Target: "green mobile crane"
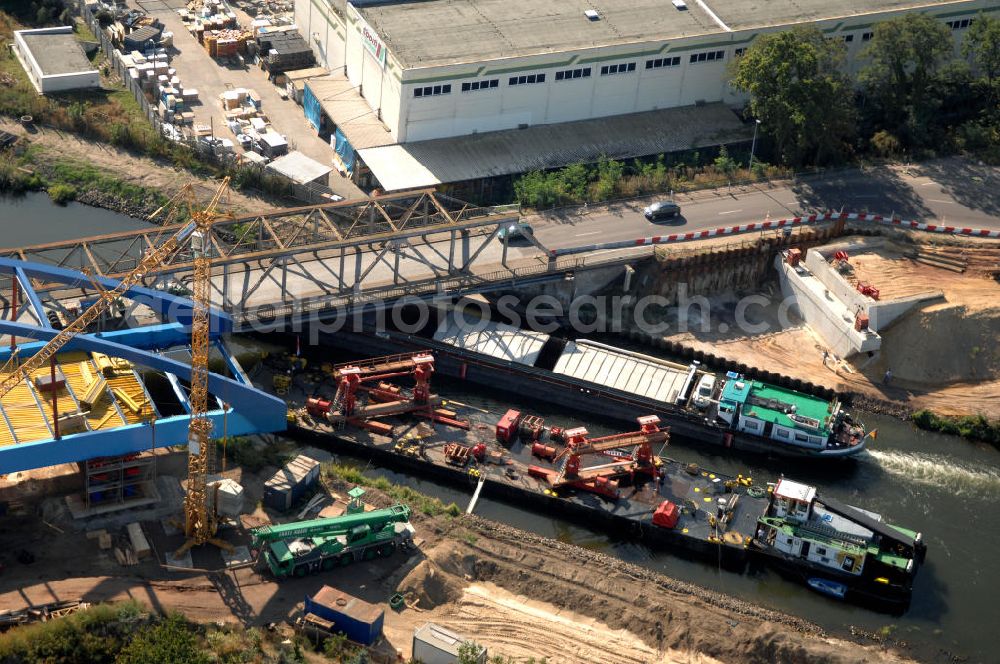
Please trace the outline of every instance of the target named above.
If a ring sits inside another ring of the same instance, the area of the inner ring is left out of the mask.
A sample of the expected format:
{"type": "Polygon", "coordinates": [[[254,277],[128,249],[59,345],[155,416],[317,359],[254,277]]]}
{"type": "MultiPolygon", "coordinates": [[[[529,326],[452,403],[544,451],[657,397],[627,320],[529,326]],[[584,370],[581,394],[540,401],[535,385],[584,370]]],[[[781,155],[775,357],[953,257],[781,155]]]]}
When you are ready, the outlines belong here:
{"type": "Polygon", "coordinates": [[[291,576],[301,577],[321,570],[328,571],[355,561],[391,555],[398,548],[407,548],[412,545],[413,527],[409,524],[410,508],[400,503],[388,508],[365,512],[361,497],[364,493],[364,489],[356,488],[349,491],[350,501],[343,516],[259,527],[252,530],[252,547],[261,553],[275,577],[280,578],[291,576]]]}

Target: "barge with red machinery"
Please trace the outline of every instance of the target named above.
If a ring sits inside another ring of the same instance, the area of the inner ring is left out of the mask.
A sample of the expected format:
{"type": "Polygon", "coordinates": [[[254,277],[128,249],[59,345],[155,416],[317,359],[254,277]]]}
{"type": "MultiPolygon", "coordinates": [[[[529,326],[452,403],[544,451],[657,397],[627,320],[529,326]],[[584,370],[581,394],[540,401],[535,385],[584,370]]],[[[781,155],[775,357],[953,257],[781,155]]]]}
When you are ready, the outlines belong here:
{"type": "Polygon", "coordinates": [[[698,362],[683,364],[584,339],[571,340],[484,320],[469,322],[453,312],[431,331],[418,335],[383,329],[379,331],[339,331],[335,334],[319,334],[321,344],[342,348],[354,354],[377,356],[392,353],[429,351],[435,355],[438,374],[544,401],[582,413],[600,411],[603,416],[627,424],[644,414],[657,414],[681,444],[802,459],[839,459],[853,457],[864,450],[869,437],[863,424],[847,411],[835,393],[828,390],[812,394],[788,386],[749,378],[745,367],[716,373],[698,362]]]}
{"type": "Polygon", "coordinates": [[[511,409],[497,415],[448,401],[430,389],[437,362],[433,353],[417,352],[290,372],[281,360],[273,360],[257,379],[263,388],[274,388],[289,403],[290,433],[297,437],[375,459],[388,466],[468,489],[474,493],[469,512],[480,494],[566,517],[740,572],[754,558],[824,594],[894,611],[908,605],[913,580],[925,550],[920,534],[885,523],[880,516],[818,495],[815,488],[783,478],[775,483],[758,483],[749,477],[724,475],[664,456],[671,434],[656,414],[638,415],[631,431],[593,438],[585,428],[549,426],[540,417],[511,409]]]}

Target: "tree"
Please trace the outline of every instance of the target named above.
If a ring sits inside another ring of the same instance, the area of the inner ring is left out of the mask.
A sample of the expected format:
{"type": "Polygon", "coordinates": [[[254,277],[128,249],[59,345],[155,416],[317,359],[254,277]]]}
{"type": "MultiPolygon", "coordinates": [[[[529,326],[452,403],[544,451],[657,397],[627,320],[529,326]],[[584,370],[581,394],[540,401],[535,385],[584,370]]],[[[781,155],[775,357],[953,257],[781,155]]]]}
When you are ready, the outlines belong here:
{"type": "Polygon", "coordinates": [[[619,161],[603,158],[597,163],[596,174],[596,180],[592,189],[592,199],[598,201],[610,199],[614,195],[624,176],[625,170],[625,164],[619,161]]]}
{"type": "Polygon", "coordinates": [[[923,145],[929,142],[935,112],[940,103],[938,98],[930,93],[937,81],[938,74],[943,64],[952,58],[954,49],[951,32],[941,21],[925,14],[911,13],[875,25],[873,38],[862,56],[869,59],[869,64],[862,70],[860,78],[881,127],[915,145],[923,145]]]}
{"type": "Polygon", "coordinates": [[[975,68],[977,74],[985,77],[988,88],[990,106],[991,110],[997,101],[997,84],[1000,77],[1000,20],[980,13],[972,22],[962,43],[962,55],[969,59],[975,68]]]}
{"type": "Polygon", "coordinates": [[[768,34],[757,38],[744,54],[732,65],[731,82],[735,88],[750,95],[749,110],[753,116],[761,121],[760,130],[770,137],[785,164],[800,165],[812,162],[817,164],[836,160],[848,153],[855,129],[855,118],[852,87],[842,68],[846,49],[840,40],[827,40],[817,28],[798,28],[790,31],[768,34]]]}
{"type": "Polygon", "coordinates": [[[737,168],[737,165],[734,159],[729,155],[728,149],[725,145],[721,145],[719,150],[719,154],[714,161],[714,166],[716,170],[730,178],[737,168]]]}
{"type": "Polygon", "coordinates": [[[201,650],[197,639],[190,626],[180,614],[172,614],[155,626],[141,631],[119,653],[115,660],[117,664],[146,664],[152,662],[159,662],[175,664],[208,664],[210,658],[201,650]]]}

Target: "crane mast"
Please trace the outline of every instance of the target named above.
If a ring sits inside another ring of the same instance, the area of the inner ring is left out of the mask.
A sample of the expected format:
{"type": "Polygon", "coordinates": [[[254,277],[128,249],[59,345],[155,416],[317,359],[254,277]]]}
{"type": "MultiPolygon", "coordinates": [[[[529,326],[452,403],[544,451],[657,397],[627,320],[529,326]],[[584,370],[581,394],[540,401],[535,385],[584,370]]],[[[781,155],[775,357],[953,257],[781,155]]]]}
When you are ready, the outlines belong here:
{"type": "Polygon", "coordinates": [[[192,310],[191,335],[190,421],[188,436],[188,480],[184,506],[184,529],[187,540],[177,552],[178,557],[191,548],[210,542],[226,549],[232,548],[227,543],[214,538],[218,525],[214,510],[208,510],[207,477],[214,467],[215,447],[211,437],[213,424],[208,415],[208,385],[210,338],[211,229],[215,216],[215,210],[230,181],[227,176],[206,209],[192,214],[196,229],[191,235],[191,246],[193,257],[192,310]]]}

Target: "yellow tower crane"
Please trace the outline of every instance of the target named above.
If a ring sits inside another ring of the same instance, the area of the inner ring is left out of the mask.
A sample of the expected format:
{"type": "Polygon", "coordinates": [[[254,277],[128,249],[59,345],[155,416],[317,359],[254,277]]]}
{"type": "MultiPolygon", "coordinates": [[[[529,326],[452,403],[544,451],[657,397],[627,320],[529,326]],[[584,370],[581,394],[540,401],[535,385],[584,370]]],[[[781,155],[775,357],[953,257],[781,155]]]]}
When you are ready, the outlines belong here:
{"type": "MultiPolygon", "coordinates": [[[[215,212],[228,187],[229,177],[223,180],[208,206],[201,210],[194,210],[189,201],[190,221],[160,245],[147,250],[135,269],[125,275],[113,289],[100,291],[98,300],[54,337],[33,356],[19,364],[16,350],[0,370],[0,398],[53,358],[73,337],[83,332],[109,308],[112,303],[143,278],[148,272],[163,265],[186,243],[190,244],[194,266],[192,296],[190,405],[188,482],[184,505],[184,529],[186,541],[175,555],[179,557],[192,547],[210,542],[227,549],[232,548],[229,544],[214,538],[217,528],[217,520],[213,510],[208,510],[206,483],[214,461],[214,445],[211,440],[213,424],[208,416],[208,359],[210,347],[210,320],[211,234],[212,225],[219,215],[215,212]]],[[[178,211],[184,198],[191,196],[192,188],[188,184],[164,206],[155,212],[150,219],[170,207],[169,219],[178,211]]]]}
{"type": "Polygon", "coordinates": [[[211,438],[213,424],[208,415],[208,385],[210,340],[211,230],[216,217],[215,211],[229,183],[228,176],[207,207],[191,214],[196,229],[191,236],[194,269],[192,288],[193,313],[191,327],[191,371],[189,401],[190,407],[190,419],[188,435],[188,481],[184,504],[186,541],[174,556],[179,557],[192,547],[210,542],[227,550],[232,550],[231,544],[214,538],[218,526],[215,510],[208,510],[207,477],[214,467],[215,445],[211,438]]]}

